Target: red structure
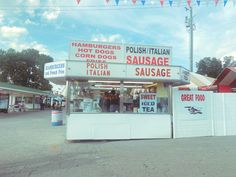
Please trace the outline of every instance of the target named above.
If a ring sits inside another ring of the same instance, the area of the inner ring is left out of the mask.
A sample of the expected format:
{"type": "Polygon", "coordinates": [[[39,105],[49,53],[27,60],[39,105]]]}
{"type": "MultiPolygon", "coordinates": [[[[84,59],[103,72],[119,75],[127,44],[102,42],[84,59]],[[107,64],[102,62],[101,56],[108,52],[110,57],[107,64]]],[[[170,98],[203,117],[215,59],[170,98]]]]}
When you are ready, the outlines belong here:
{"type": "Polygon", "coordinates": [[[217,86],[217,91],[220,92],[225,93],[229,92],[233,92],[236,87],[236,67],[228,67],[224,69],[219,75],[213,83],[212,86],[217,86]]]}
{"type": "Polygon", "coordinates": [[[212,84],[213,85],[200,87],[199,86],[199,90],[201,90],[210,91],[210,90],[219,92],[223,93],[234,92],[236,91],[236,67],[227,67],[220,73],[216,79],[212,84]]]}

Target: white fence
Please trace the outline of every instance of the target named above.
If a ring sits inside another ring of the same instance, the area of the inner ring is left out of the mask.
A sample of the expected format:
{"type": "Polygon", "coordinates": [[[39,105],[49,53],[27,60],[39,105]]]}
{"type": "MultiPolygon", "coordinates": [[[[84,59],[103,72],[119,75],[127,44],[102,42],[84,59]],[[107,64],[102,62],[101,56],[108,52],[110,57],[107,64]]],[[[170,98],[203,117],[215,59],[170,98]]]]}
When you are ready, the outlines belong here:
{"type": "Polygon", "coordinates": [[[236,135],[236,93],[217,93],[202,91],[182,91],[175,88],[173,90],[173,134],[174,138],[188,137],[211,136],[215,136],[236,135]]]}
{"type": "Polygon", "coordinates": [[[236,94],[234,93],[213,93],[213,103],[212,105],[214,109],[213,108],[214,127],[214,135],[216,136],[235,135],[236,135],[236,94]]]}

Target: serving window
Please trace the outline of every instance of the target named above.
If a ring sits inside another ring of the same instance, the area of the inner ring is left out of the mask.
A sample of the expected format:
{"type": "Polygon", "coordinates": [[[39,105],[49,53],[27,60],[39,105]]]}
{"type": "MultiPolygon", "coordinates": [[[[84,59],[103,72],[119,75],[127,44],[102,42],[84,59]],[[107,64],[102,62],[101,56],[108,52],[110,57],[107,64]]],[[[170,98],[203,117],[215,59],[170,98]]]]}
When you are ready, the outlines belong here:
{"type": "Polygon", "coordinates": [[[86,82],[72,81],[71,80],[69,90],[70,88],[69,95],[69,108],[71,113],[141,113],[149,113],[168,114],[170,109],[169,108],[169,89],[168,85],[162,83],[142,82],[131,82],[109,81],[90,81],[86,82]]]}

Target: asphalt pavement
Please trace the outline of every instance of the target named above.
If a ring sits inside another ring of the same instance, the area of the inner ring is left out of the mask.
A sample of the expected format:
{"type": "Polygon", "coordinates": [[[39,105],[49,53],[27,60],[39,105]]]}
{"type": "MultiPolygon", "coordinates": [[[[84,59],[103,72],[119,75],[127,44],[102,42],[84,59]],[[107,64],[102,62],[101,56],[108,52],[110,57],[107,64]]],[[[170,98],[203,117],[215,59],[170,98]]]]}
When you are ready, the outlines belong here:
{"type": "Polygon", "coordinates": [[[236,177],[236,136],[220,137],[208,137],[194,138],[172,139],[135,140],[117,141],[95,141],[67,142],[65,139],[66,126],[51,126],[50,111],[40,111],[36,112],[28,112],[8,114],[0,113],[0,177],[204,177],[236,177]]]}

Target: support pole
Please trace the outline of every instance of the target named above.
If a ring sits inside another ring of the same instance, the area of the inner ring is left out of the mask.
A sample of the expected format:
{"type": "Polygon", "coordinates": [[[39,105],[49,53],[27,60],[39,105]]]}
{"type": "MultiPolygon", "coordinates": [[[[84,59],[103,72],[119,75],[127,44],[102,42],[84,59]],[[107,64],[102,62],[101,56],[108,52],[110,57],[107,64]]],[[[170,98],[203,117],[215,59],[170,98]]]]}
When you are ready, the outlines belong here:
{"type": "Polygon", "coordinates": [[[192,11],[192,7],[190,7],[190,17],[189,21],[190,29],[190,72],[193,72],[193,22],[192,11]]]}

